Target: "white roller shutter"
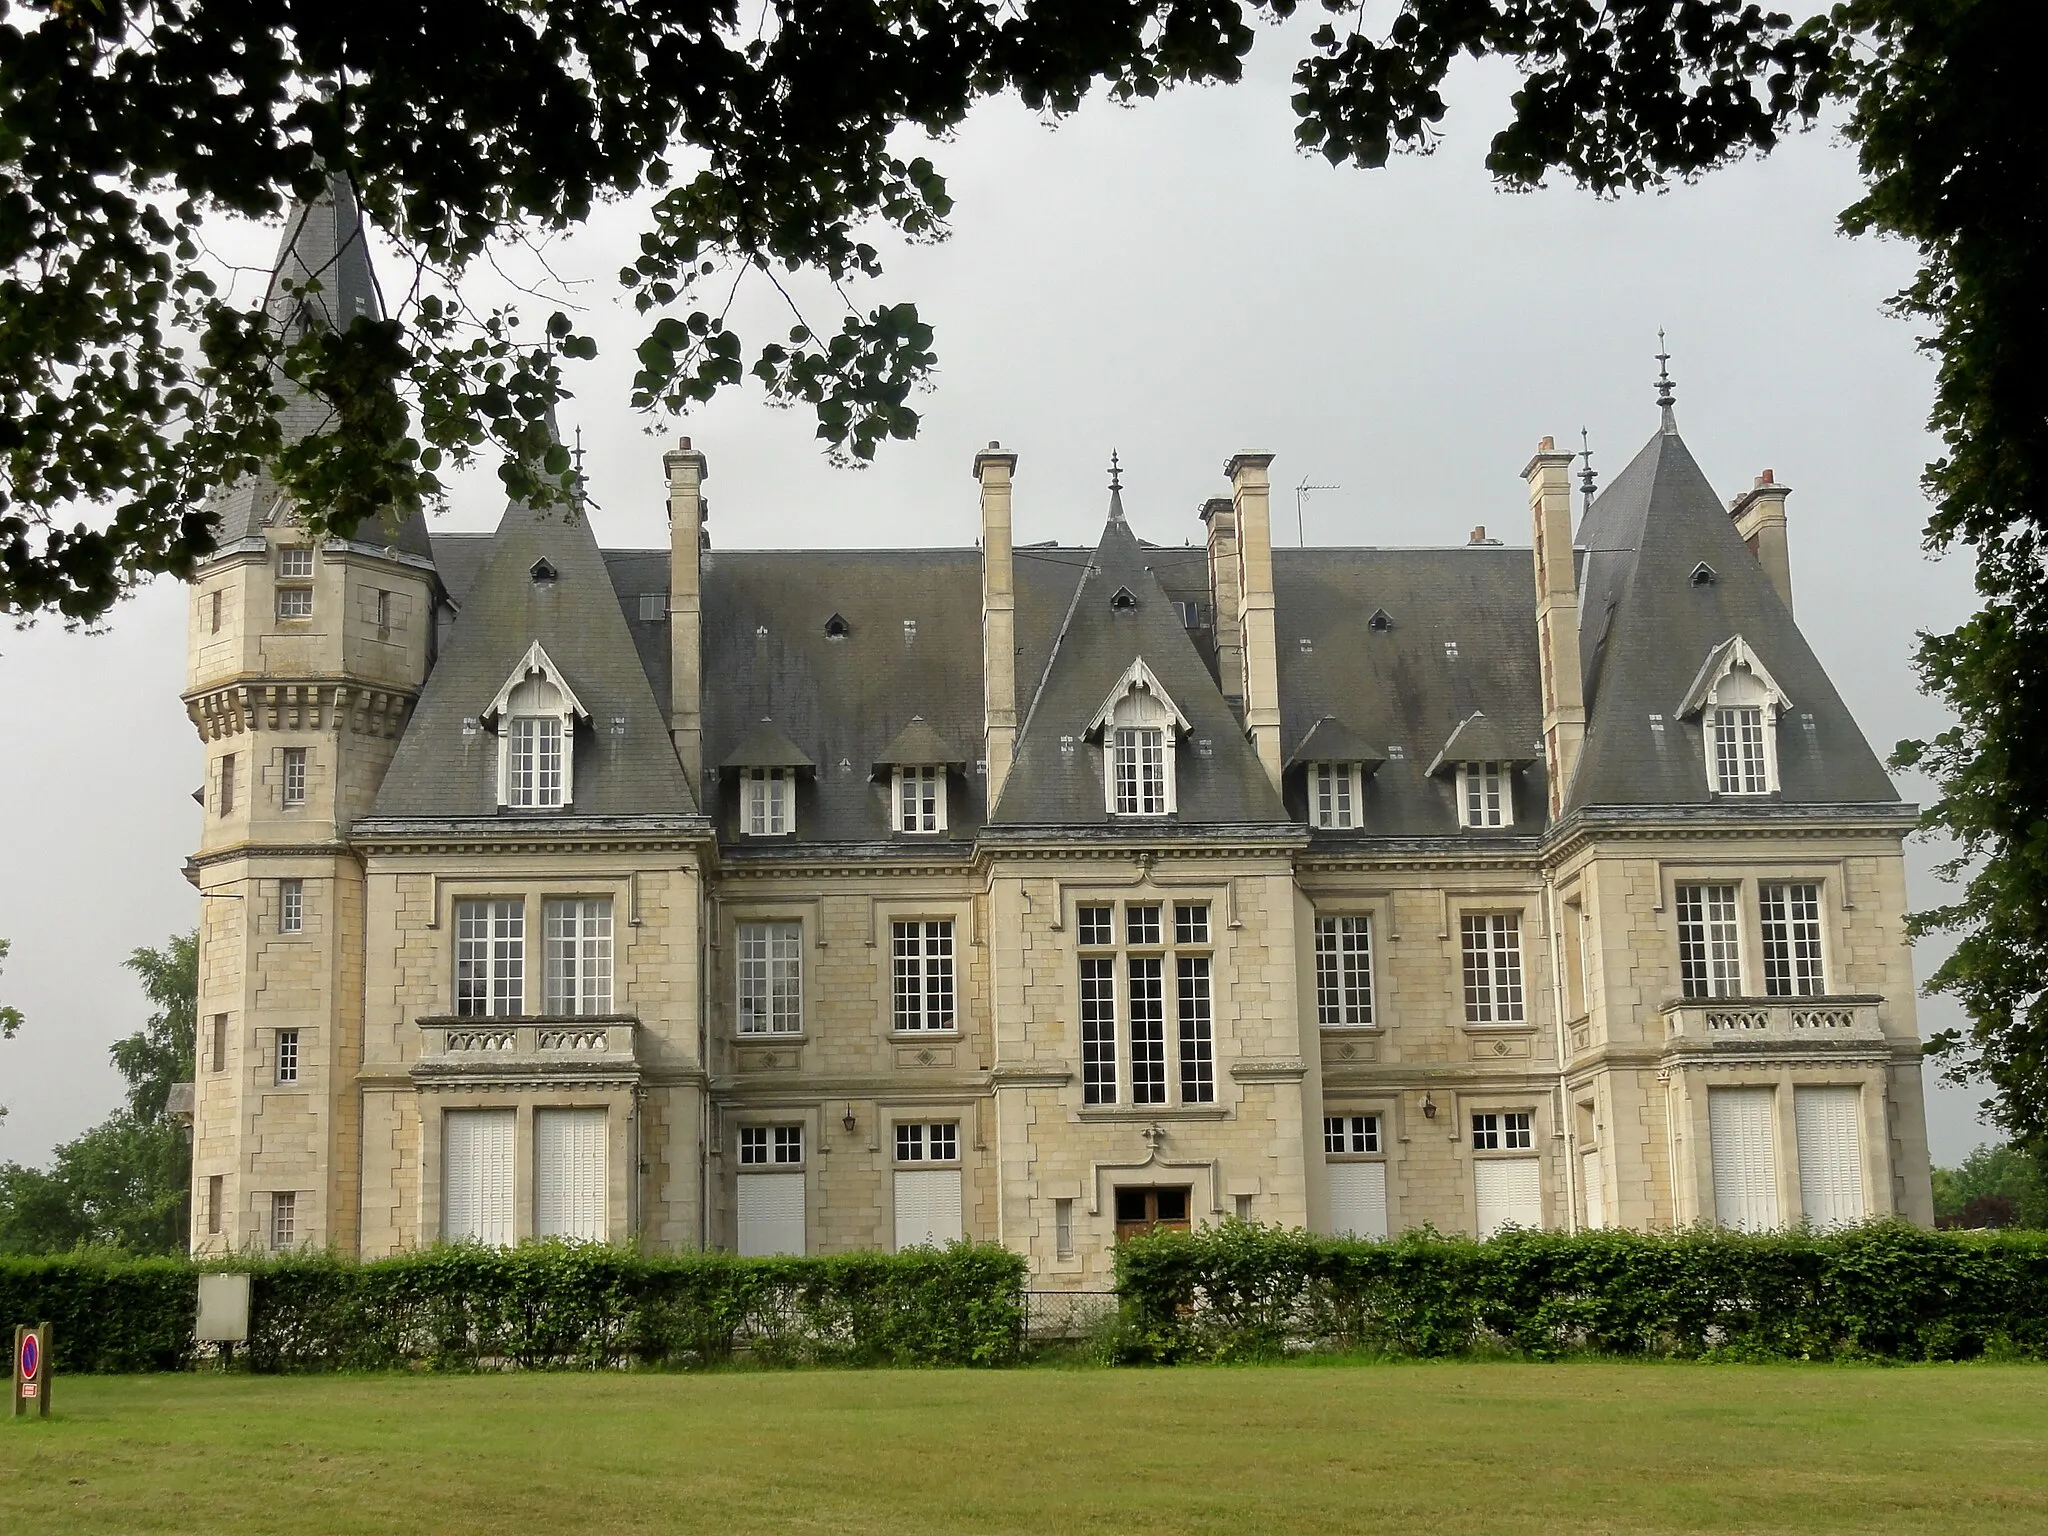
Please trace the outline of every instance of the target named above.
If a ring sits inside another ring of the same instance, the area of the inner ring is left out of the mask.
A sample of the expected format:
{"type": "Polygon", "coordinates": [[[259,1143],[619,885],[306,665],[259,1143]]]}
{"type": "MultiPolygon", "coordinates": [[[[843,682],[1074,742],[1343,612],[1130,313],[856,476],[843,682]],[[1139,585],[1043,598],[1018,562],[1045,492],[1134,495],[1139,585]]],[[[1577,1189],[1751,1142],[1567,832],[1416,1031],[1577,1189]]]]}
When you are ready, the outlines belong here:
{"type": "Polygon", "coordinates": [[[444,1117],[444,1175],[443,1234],[449,1241],[474,1241],[504,1247],[513,1241],[513,1163],[514,1111],[510,1109],[448,1110],[444,1117]]]}
{"type": "Polygon", "coordinates": [[[606,1110],[594,1108],[536,1110],[535,1119],[535,1234],[599,1242],[607,1239],[606,1110]]]}
{"type": "Polygon", "coordinates": [[[1725,1226],[1752,1231],[1772,1230],[1780,1226],[1775,1163],[1774,1090],[1767,1087],[1710,1089],[1708,1095],[1710,1137],[1716,1220],[1725,1226]]]}
{"type": "Polygon", "coordinates": [[[1795,1088],[1795,1114],[1803,1217],[1818,1228],[1860,1222],[1866,1215],[1863,1192],[1860,1126],[1860,1090],[1852,1085],[1795,1088]]]}
{"type": "Polygon", "coordinates": [[[804,1174],[800,1172],[768,1173],[743,1172],[737,1177],[738,1251],[741,1256],[801,1255],[806,1251],[804,1174]]]}
{"type": "Polygon", "coordinates": [[[897,1171],[894,1177],[895,1225],[895,1246],[898,1252],[920,1245],[941,1247],[962,1237],[962,1181],[960,1168],[897,1171]]]}
{"type": "Polygon", "coordinates": [[[1486,1238],[1509,1224],[1534,1230],[1542,1227],[1540,1160],[1536,1158],[1483,1158],[1474,1164],[1478,1234],[1486,1238]]]}
{"type": "Polygon", "coordinates": [[[1383,1162],[1332,1162],[1327,1165],[1330,1196],[1331,1229],[1334,1234],[1379,1239],[1388,1237],[1386,1166],[1383,1162]]]}
{"type": "Polygon", "coordinates": [[[1581,1178],[1584,1195],[1587,1227],[1592,1230],[1607,1226],[1607,1217],[1603,1169],[1599,1153],[1595,1150],[1581,1154],[1581,1178]]]}

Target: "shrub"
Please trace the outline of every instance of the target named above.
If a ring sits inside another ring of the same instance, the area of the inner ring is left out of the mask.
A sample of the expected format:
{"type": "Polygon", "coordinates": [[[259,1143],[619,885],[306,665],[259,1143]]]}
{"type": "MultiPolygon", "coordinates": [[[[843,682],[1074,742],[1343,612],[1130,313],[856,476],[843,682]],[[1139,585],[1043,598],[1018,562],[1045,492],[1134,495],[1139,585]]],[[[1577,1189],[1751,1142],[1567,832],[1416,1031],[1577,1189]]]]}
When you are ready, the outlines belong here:
{"type": "MultiPolygon", "coordinates": [[[[1000,1247],[959,1243],[942,1251],[747,1260],[725,1255],[644,1256],[595,1245],[535,1243],[508,1250],[449,1245],[364,1264],[313,1254],[213,1265],[252,1272],[250,1337],[240,1356],[255,1370],[555,1368],[595,1369],[631,1365],[702,1366],[746,1355],[769,1362],[989,1366],[1012,1362],[1022,1342],[1024,1260],[1000,1247]]],[[[61,1259],[0,1259],[0,1318],[54,1323],[57,1367],[70,1371],[172,1369],[192,1359],[198,1267],[184,1261],[83,1254],[61,1259]]]]}
{"type": "Polygon", "coordinates": [[[1573,1352],[1670,1357],[1959,1359],[1991,1352],[2048,1359],[2048,1236],[2037,1234],[1946,1234],[1888,1221],[1835,1232],[1744,1235],[1707,1227],[1663,1236],[1601,1230],[1579,1234],[1510,1231],[1485,1242],[1415,1231],[1389,1242],[1338,1239],[1233,1222],[1192,1234],[1159,1232],[1121,1244],[1115,1258],[1124,1313],[1116,1344],[1121,1358],[1157,1362],[1265,1358],[1306,1349],[1344,1349],[1432,1357],[1494,1347],[1539,1360],[1573,1352]]]}

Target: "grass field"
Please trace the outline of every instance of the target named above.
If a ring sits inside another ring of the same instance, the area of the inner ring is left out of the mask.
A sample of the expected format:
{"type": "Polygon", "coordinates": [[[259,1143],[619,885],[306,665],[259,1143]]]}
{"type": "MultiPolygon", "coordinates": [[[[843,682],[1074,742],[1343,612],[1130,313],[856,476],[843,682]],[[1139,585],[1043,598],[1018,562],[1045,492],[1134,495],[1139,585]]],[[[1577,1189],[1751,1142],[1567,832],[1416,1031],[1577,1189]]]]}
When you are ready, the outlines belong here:
{"type": "Polygon", "coordinates": [[[1838,1368],[1616,1365],[1433,1364],[1243,1369],[740,1373],[714,1375],[266,1378],[203,1376],[60,1379],[54,1420],[0,1425],[0,1531],[21,1532],[780,1532],[1418,1532],[1502,1536],[1522,1532],[2048,1532],[2048,1369],[2022,1367],[1838,1368]]]}

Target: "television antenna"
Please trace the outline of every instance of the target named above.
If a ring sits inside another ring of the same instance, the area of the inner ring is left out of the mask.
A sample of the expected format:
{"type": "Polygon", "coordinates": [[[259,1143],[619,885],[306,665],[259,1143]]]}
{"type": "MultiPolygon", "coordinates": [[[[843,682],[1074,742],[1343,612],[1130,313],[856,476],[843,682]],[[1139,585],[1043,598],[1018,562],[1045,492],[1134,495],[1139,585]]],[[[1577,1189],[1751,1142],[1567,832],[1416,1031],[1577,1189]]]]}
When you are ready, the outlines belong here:
{"type": "Polygon", "coordinates": [[[1295,488],[1297,507],[1297,526],[1298,546],[1305,547],[1304,505],[1307,498],[1315,492],[1340,490],[1342,485],[1332,484],[1312,484],[1306,474],[1303,479],[1295,488]]]}

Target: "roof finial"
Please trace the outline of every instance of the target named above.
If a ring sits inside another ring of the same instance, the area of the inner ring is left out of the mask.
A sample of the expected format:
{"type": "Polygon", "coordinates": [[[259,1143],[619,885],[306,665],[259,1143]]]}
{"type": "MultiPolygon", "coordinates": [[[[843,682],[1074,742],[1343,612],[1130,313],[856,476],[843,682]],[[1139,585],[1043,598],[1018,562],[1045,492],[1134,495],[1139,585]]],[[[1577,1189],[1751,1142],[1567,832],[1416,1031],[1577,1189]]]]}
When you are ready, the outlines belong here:
{"type": "Polygon", "coordinates": [[[1109,471],[1111,495],[1109,513],[1111,520],[1120,523],[1124,521],[1125,514],[1121,500],[1121,477],[1120,460],[1117,452],[1113,447],[1109,471]]]}
{"type": "Polygon", "coordinates": [[[1657,402],[1662,412],[1662,430],[1668,434],[1675,434],[1677,430],[1673,411],[1675,385],[1668,372],[1669,353],[1666,347],[1664,330],[1660,327],[1658,334],[1660,347],[1657,357],[1660,364],[1660,374],[1657,382],[1658,392],[1657,402]]]}
{"type": "Polygon", "coordinates": [[[1582,460],[1582,468],[1579,478],[1584,501],[1584,509],[1590,510],[1595,496],[1596,476],[1591,463],[1591,453],[1588,432],[1582,425],[1582,448],[1577,456],[1582,460]]]}

